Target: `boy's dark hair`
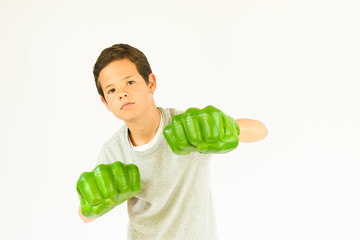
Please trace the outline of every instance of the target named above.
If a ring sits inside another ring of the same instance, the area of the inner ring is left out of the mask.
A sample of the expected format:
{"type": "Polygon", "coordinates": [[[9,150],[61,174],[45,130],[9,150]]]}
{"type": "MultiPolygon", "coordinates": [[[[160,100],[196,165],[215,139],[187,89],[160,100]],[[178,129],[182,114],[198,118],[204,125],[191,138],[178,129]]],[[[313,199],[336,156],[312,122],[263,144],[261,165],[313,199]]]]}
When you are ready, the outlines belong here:
{"type": "Polygon", "coordinates": [[[152,72],[150,65],[145,55],[139,50],[127,44],[116,44],[112,46],[103,50],[99,56],[95,64],[93,69],[93,73],[98,93],[105,99],[104,95],[99,79],[99,75],[102,69],[106,67],[110,63],[116,60],[123,59],[128,59],[135,64],[138,72],[143,78],[148,85],[149,81],[149,76],[152,72]]]}

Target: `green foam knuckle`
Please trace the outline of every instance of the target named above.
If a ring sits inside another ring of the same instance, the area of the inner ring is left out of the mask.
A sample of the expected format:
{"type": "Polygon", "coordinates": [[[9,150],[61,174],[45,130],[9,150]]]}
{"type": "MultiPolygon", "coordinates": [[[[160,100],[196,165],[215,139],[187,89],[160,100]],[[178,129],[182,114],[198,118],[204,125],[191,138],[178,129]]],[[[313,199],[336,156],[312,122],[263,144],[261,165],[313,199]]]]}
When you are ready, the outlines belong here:
{"type": "Polygon", "coordinates": [[[183,113],[173,117],[170,125],[166,126],[163,133],[166,140],[174,153],[180,155],[186,155],[192,152],[209,153],[226,153],[232,151],[238,146],[240,131],[239,126],[234,119],[226,115],[222,111],[210,105],[202,109],[194,108],[190,108],[183,113]]]}
{"type": "Polygon", "coordinates": [[[91,218],[95,218],[103,215],[128,199],[133,197],[141,191],[141,185],[139,169],[134,164],[125,165],[118,161],[110,164],[100,164],[91,172],[83,172],[80,176],[77,182],[77,192],[79,196],[81,207],[81,213],[86,217],[91,218]]]}

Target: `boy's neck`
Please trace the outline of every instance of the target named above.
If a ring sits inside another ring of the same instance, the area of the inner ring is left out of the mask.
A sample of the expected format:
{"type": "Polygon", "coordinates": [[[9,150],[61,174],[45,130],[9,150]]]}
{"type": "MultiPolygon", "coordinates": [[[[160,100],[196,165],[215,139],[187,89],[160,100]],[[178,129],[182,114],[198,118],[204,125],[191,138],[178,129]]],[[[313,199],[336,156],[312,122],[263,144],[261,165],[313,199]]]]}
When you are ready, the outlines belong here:
{"type": "Polygon", "coordinates": [[[157,109],[155,105],[153,109],[152,107],[149,111],[146,111],[142,117],[135,122],[127,122],[126,124],[129,129],[129,133],[130,139],[134,147],[135,146],[140,146],[145,144],[151,141],[154,137],[159,127],[161,118],[161,115],[158,109],[157,109]]]}

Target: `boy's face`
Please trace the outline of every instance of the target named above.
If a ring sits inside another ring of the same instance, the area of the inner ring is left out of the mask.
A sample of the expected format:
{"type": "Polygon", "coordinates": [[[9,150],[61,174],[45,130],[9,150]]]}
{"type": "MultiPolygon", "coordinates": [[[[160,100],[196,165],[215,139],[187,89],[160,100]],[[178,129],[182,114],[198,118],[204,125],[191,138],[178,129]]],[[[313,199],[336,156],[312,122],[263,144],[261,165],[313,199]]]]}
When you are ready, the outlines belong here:
{"type": "Polygon", "coordinates": [[[136,120],[143,113],[150,109],[154,106],[153,94],[156,88],[156,80],[154,74],[149,74],[149,83],[147,86],[144,79],[138,72],[135,64],[127,59],[123,59],[119,60],[115,60],[102,69],[99,75],[99,79],[105,98],[101,97],[102,102],[104,103],[108,110],[112,112],[117,118],[127,121],[136,120]]]}

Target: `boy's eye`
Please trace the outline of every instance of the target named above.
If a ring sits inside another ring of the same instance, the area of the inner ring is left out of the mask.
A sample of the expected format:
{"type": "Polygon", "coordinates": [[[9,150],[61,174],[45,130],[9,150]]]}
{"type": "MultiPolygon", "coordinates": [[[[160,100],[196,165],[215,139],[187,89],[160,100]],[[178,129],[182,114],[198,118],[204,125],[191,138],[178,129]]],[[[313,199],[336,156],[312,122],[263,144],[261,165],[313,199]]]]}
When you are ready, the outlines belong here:
{"type": "Polygon", "coordinates": [[[127,85],[131,85],[135,83],[135,81],[129,81],[128,80],[127,85]]]}
{"type": "Polygon", "coordinates": [[[114,89],[110,89],[108,92],[108,94],[110,94],[114,92],[116,90],[114,89]]]}

